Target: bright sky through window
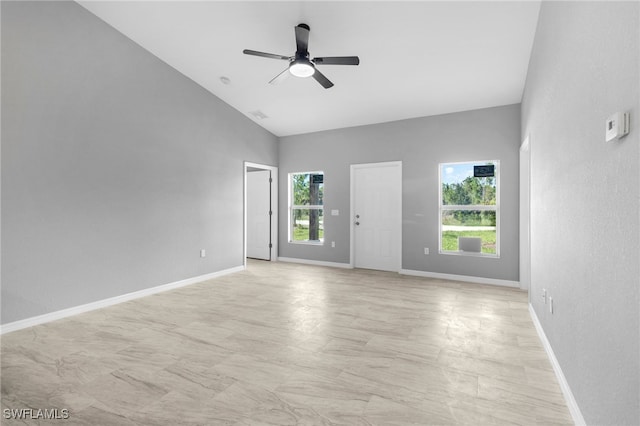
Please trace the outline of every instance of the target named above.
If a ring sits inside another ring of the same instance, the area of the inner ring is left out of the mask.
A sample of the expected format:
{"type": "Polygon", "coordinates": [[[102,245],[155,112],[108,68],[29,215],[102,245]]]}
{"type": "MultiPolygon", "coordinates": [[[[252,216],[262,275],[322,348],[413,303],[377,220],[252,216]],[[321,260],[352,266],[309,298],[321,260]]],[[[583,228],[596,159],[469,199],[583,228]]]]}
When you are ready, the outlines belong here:
{"type": "Polygon", "coordinates": [[[442,177],[442,183],[449,183],[447,184],[455,183],[463,181],[467,177],[473,176],[473,163],[462,163],[460,164],[450,164],[445,167],[445,172],[442,177]]]}

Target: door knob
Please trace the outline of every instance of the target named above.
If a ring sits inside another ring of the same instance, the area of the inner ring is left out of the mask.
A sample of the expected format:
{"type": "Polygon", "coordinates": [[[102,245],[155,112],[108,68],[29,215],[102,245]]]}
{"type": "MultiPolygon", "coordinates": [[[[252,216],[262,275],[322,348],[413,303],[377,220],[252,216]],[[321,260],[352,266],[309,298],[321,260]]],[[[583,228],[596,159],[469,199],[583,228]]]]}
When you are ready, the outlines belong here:
{"type": "Polygon", "coordinates": [[[360,224],[357,220],[355,223],[355,225],[359,225],[360,224]]]}

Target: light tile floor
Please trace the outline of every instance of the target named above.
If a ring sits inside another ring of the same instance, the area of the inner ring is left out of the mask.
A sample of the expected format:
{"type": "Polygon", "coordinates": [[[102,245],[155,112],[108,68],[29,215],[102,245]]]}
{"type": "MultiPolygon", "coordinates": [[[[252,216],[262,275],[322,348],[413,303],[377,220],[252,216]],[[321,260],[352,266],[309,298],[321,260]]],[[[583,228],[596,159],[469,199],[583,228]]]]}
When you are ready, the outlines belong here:
{"type": "MultiPolygon", "coordinates": [[[[2,409],[69,409],[69,419],[41,424],[125,425],[417,425],[573,424],[548,359],[528,314],[526,293],[515,289],[413,277],[377,271],[336,269],[285,263],[250,261],[246,271],[4,335],[1,340],[2,409]]],[[[3,425],[20,423],[2,418],[3,425]]]]}

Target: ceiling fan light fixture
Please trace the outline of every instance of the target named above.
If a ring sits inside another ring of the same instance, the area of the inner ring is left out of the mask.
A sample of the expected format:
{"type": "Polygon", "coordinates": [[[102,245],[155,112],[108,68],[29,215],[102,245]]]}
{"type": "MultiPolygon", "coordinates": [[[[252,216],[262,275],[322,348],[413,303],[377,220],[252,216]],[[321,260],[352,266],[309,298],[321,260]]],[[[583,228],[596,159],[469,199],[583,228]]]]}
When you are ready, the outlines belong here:
{"type": "Polygon", "coordinates": [[[310,62],[299,61],[295,61],[290,65],[289,70],[291,74],[297,77],[305,78],[309,77],[313,75],[316,70],[310,62]]]}

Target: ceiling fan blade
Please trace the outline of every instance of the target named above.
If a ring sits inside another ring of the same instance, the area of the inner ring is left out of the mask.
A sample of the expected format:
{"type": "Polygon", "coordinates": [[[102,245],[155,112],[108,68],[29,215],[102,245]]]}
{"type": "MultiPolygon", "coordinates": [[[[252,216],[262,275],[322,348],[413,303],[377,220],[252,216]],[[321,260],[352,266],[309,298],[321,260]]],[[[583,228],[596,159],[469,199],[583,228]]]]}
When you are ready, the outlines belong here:
{"type": "Polygon", "coordinates": [[[296,44],[297,48],[297,52],[308,52],[308,44],[310,28],[307,24],[300,24],[295,27],[296,44]]]}
{"type": "Polygon", "coordinates": [[[290,60],[290,57],[287,56],[268,53],[246,49],[242,51],[244,54],[268,58],[286,60],[290,60]]]}
{"type": "Polygon", "coordinates": [[[316,67],[314,74],[313,75],[314,79],[320,83],[325,89],[331,88],[331,87],[335,85],[325,76],[319,71],[318,71],[316,67]]]}
{"type": "Polygon", "coordinates": [[[318,57],[311,60],[317,65],[359,65],[359,56],[346,56],[344,57],[318,57]]]}
{"type": "Polygon", "coordinates": [[[275,85],[279,83],[284,80],[290,75],[289,68],[287,68],[279,74],[270,81],[269,84],[271,84],[275,85]]]}

